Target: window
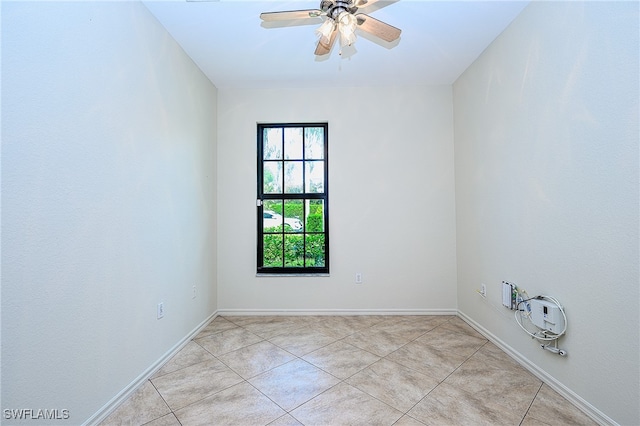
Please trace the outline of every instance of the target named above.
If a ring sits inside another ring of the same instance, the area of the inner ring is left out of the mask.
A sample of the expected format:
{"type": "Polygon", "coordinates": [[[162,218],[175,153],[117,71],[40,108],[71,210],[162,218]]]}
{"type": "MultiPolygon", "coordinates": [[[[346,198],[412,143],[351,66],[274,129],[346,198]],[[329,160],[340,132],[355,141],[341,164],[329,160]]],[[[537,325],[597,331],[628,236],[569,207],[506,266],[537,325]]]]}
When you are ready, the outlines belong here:
{"type": "Polygon", "coordinates": [[[328,190],[328,123],[309,123],[305,124],[257,124],[258,155],[257,210],[257,272],[267,274],[329,273],[328,190]]]}

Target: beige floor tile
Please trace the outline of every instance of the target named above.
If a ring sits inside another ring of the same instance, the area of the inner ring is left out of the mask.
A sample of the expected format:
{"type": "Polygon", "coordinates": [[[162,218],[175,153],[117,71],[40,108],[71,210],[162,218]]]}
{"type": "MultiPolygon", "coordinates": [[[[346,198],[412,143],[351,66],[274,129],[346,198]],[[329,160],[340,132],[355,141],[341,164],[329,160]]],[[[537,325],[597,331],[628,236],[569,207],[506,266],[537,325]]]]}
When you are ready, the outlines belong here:
{"type": "Polygon", "coordinates": [[[233,426],[267,425],[287,413],[249,384],[244,382],[210,396],[175,412],[176,415],[182,426],[209,426],[213,425],[220,426],[228,425],[233,426]]]}
{"type": "Polygon", "coordinates": [[[285,334],[279,335],[268,340],[276,345],[297,356],[301,356],[327,345],[336,341],[336,338],[330,336],[308,326],[305,326],[285,334]]]}
{"type": "Polygon", "coordinates": [[[335,318],[335,316],[329,315],[303,315],[298,317],[297,321],[301,326],[305,326],[312,327],[330,318],[335,318]]]}
{"type": "Polygon", "coordinates": [[[241,376],[246,379],[250,378],[295,359],[293,355],[267,341],[257,343],[217,357],[224,363],[241,376]]]}
{"type": "Polygon", "coordinates": [[[153,385],[147,380],[142,386],[134,392],[132,396],[123,403],[101,423],[101,426],[122,425],[128,425],[135,426],[144,424],[169,414],[171,411],[153,385]]]}
{"type": "Polygon", "coordinates": [[[447,329],[459,333],[463,333],[475,337],[486,340],[482,335],[460,318],[454,317],[440,326],[447,329]]]}
{"type": "Polygon", "coordinates": [[[144,426],[181,426],[179,422],[173,413],[171,413],[152,421],[148,423],[145,423],[144,426]]]}
{"type": "Polygon", "coordinates": [[[365,329],[391,318],[390,316],[376,315],[353,315],[351,316],[341,316],[346,320],[346,324],[347,324],[355,330],[360,330],[365,329]]]}
{"type": "Polygon", "coordinates": [[[417,340],[409,343],[387,356],[387,359],[393,361],[439,380],[442,381],[465,361],[467,357],[448,351],[444,351],[419,341],[417,340]]]}
{"type": "Polygon", "coordinates": [[[283,316],[274,316],[259,322],[255,322],[244,325],[243,327],[249,331],[265,339],[269,339],[292,331],[300,328],[300,324],[298,322],[292,321],[287,317],[283,316]]]}
{"type": "Polygon", "coordinates": [[[289,413],[299,421],[306,426],[323,425],[330,425],[334,426],[345,425],[392,425],[401,417],[403,413],[381,402],[367,394],[345,383],[341,383],[318,396],[289,413]]]}
{"type": "Polygon", "coordinates": [[[467,362],[471,364],[477,364],[486,366],[488,368],[493,368],[518,372],[523,371],[527,371],[521,365],[491,342],[488,342],[476,352],[473,355],[467,362]]]}
{"type": "Polygon", "coordinates": [[[348,318],[350,317],[334,316],[322,316],[318,318],[317,322],[311,323],[308,325],[312,328],[337,339],[341,339],[358,331],[353,321],[348,318]]]}
{"type": "Polygon", "coordinates": [[[441,384],[409,411],[408,415],[427,425],[492,425],[510,425],[517,426],[522,421],[523,415],[501,405],[485,401],[473,394],[446,384],[441,384]]]}
{"type": "Polygon", "coordinates": [[[250,383],[282,408],[289,411],[309,400],[340,382],[337,378],[302,360],[296,359],[257,376],[249,380],[250,383]]]}
{"type": "Polygon", "coordinates": [[[318,316],[306,315],[295,315],[293,316],[285,316],[283,317],[287,319],[287,321],[299,327],[305,327],[314,322],[318,316]]]}
{"type": "Polygon", "coordinates": [[[201,330],[195,338],[200,338],[202,337],[238,327],[237,325],[233,323],[222,317],[219,316],[214,319],[201,330]]]}
{"type": "Polygon", "coordinates": [[[440,350],[452,352],[458,355],[468,357],[472,355],[486,343],[487,339],[475,337],[471,335],[451,331],[443,325],[432,330],[416,339],[416,342],[420,342],[436,348],[440,350]]]}
{"type": "Polygon", "coordinates": [[[396,350],[411,340],[410,338],[386,331],[374,330],[370,328],[351,335],[344,338],[343,341],[359,348],[365,350],[381,357],[383,357],[396,350]]]}
{"type": "Polygon", "coordinates": [[[435,425],[517,425],[524,426],[595,425],[593,421],[566,400],[546,386],[499,348],[487,340],[459,318],[452,316],[365,316],[218,316],[160,369],[105,420],[104,425],[166,426],[191,425],[331,426],[345,424],[412,426],[435,425]]]}
{"type": "Polygon", "coordinates": [[[242,382],[242,378],[218,360],[211,360],[178,370],[154,379],[151,381],[172,410],[176,410],[210,395],[242,382]]]}
{"type": "Polygon", "coordinates": [[[287,414],[270,423],[266,426],[304,426],[289,414],[287,414]]]}
{"type": "Polygon", "coordinates": [[[456,316],[448,315],[430,315],[422,317],[427,321],[436,323],[439,325],[443,324],[457,318],[456,316]]]}
{"type": "Polygon", "coordinates": [[[247,316],[239,315],[226,315],[221,317],[237,325],[238,326],[243,327],[248,324],[263,321],[271,317],[266,316],[262,316],[246,315],[247,316]]]}
{"type": "Polygon", "coordinates": [[[404,322],[419,318],[425,318],[428,316],[424,315],[402,314],[390,314],[386,315],[371,315],[380,319],[381,320],[372,326],[382,323],[404,322]]]}
{"type": "Polygon", "coordinates": [[[396,363],[385,359],[382,359],[349,378],[346,382],[402,412],[406,412],[438,385],[438,380],[422,374],[396,363]]]}
{"type": "Polygon", "coordinates": [[[465,362],[443,382],[447,384],[474,393],[482,400],[495,402],[523,413],[529,408],[542,384],[536,377],[525,371],[518,373],[511,371],[469,365],[465,362]]]}
{"type": "Polygon", "coordinates": [[[338,378],[345,379],[362,370],[380,359],[378,356],[341,341],[338,341],[301,357],[305,360],[338,378]]]}
{"type": "Polygon", "coordinates": [[[393,317],[394,319],[376,324],[369,329],[371,331],[383,331],[404,337],[409,341],[417,338],[429,331],[437,327],[438,323],[434,321],[428,321],[423,319],[419,319],[403,316],[398,318],[393,317]]]}
{"type": "Polygon", "coordinates": [[[264,340],[262,338],[242,328],[235,328],[233,329],[227,330],[195,340],[201,346],[214,355],[218,356],[264,340]]]}
{"type": "Polygon", "coordinates": [[[526,417],[532,420],[536,420],[552,426],[571,425],[580,425],[584,426],[597,425],[597,423],[548,386],[543,384],[528,412],[526,417]]]}
{"type": "Polygon", "coordinates": [[[195,364],[206,361],[214,360],[215,358],[209,352],[193,341],[191,341],[175,355],[152,376],[152,379],[195,364]]]}
{"type": "Polygon", "coordinates": [[[527,415],[523,420],[519,426],[552,426],[548,423],[546,423],[531,417],[531,416],[527,415]]]}
{"type": "Polygon", "coordinates": [[[310,329],[312,324],[317,321],[318,315],[294,315],[292,316],[283,316],[287,321],[294,328],[301,328],[310,329]]]}
{"type": "Polygon", "coordinates": [[[405,415],[392,426],[424,426],[424,423],[420,422],[417,420],[407,415],[405,415]]]}

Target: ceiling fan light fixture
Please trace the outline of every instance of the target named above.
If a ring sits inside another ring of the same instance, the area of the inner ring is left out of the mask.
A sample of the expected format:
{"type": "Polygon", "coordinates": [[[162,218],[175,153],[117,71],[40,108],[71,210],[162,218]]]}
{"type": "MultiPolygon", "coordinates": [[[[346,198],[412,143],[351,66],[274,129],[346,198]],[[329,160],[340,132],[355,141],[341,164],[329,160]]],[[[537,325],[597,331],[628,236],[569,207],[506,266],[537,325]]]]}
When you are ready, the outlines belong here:
{"type": "Polygon", "coordinates": [[[331,37],[331,35],[335,28],[336,24],[334,20],[330,18],[326,19],[322,24],[316,31],[316,33],[320,39],[320,43],[321,42],[325,44],[328,44],[331,37]]]}
{"type": "Polygon", "coordinates": [[[338,22],[339,22],[341,26],[346,27],[352,28],[354,31],[357,24],[357,20],[355,16],[347,11],[342,11],[338,16],[338,22]]]}
{"type": "Polygon", "coordinates": [[[349,46],[353,44],[356,40],[356,36],[355,32],[357,24],[357,20],[355,16],[348,12],[345,11],[340,13],[338,17],[338,27],[340,32],[341,38],[341,43],[342,47],[349,46]]]}

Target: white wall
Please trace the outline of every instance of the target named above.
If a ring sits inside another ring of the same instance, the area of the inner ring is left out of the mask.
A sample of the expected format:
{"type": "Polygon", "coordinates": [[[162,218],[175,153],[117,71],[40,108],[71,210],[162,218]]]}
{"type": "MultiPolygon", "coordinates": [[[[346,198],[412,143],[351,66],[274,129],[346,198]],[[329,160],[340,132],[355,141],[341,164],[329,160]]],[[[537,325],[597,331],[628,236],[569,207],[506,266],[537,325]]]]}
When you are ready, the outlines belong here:
{"type": "MultiPolygon", "coordinates": [[[[77,424],[84,422],[216,310],[216,150],[216,90],[140,2],[2,2],[2,409],[69,409],[70,419],[54,423],[77,424]],[[165,301],[165,318],[156,320],[156,303],[165,301]],[[198,298],[191,299],[191,286],[198,285],[198,298]]],[[[26,419],[25,424],[51,424],[51,420],[40,422],[26,419]]]]}
{"type": "Polygon", "coordinates": [[[389,87],[385,88],[344,88],[269,90],[243,90],[219,89],[218,163],[218,245],[222,248],[218,254],[218,306],[221,311],[296,310],[306,311],[339,310],[456,311],[455,228],[451,87],[389,87]],[[256,122],[303,122],[325,121],[329,123],[330,277],[256,277],[256,122]],[[363,283],[357,286],[353,280],[356,272],[363,273],[363,283]]]}
{"type": "Polygon", "coordinates": [[[455,150],[458,268],[458,301],[460,311],[508,345],[563,386],[610,419],[623,425],[640,424],[639,325],[639,229],[638,24],[638,2],[533,2],[454,84],[455,150]],[[516,326],[511,312],[500,307],[500,280],[511,280],[528,291],[529,295],[544,294],[555,296],[565,305],[569,328],[560,345],[570,353],[565,359],[543,350],[516,326]],[[488,287],[488,297],[484,301],[475,291],[484,282],[488,287]]]}

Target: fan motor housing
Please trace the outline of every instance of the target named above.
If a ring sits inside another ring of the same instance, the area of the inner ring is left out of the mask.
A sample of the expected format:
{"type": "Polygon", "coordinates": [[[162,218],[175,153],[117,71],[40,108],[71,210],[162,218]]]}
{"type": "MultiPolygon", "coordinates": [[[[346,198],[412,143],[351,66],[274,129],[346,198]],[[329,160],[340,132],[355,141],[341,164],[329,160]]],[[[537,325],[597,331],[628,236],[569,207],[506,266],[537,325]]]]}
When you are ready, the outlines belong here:
{"type": "Polygon", "coordinates": [[[341,12],[345,11],[352,14],[356,12],[358,8],[353,5],[353,0],[323,0],[320,5],[320,9],[326,13],[328,17],[336,21],[341,12]]]}

